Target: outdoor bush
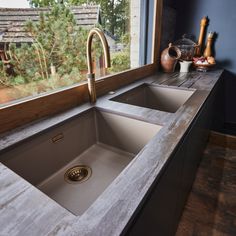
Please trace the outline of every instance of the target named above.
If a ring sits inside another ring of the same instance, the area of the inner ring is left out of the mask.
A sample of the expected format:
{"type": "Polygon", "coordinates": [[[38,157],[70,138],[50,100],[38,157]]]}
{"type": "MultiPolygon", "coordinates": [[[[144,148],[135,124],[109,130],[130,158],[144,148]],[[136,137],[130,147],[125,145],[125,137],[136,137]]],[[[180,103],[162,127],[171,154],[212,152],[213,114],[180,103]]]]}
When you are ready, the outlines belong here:
{"type": "Polygon", "coordinates": [[[125,50],[125,51],[116,52],[111,55],[111,62],[112,68],[111,66],[110,72],[114,73],[123,71],[129,69],[130,69],[130,55],[129,50],[125,50]]]}

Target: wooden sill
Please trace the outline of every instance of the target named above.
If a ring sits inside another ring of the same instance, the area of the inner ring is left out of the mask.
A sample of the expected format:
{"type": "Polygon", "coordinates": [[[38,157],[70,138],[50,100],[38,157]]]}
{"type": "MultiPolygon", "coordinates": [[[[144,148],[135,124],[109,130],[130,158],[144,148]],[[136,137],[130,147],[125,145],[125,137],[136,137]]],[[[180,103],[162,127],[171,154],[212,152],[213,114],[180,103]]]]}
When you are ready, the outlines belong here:
{"type": "MultiPolygon", "coordinates": [[[[10,130],[37,119],[47,116],[55,114],[79,105],[89,101],[88,91],[86,82],[75,87],[56,92],[51,93],[46,95],[40,95],[36,97],[29,100],[24,101],[15,103],[6,107],[0,109],[0,122],[1,124],[0,129],[0,133],[10,130]]],[[[111,76],[102,78],[96,81],[96,85],[97,95],[100,96],[110,91],[131,83],[136,80],[152,74],[154,73],[152,64],[146,66],[133,70],[111,76]]]]}

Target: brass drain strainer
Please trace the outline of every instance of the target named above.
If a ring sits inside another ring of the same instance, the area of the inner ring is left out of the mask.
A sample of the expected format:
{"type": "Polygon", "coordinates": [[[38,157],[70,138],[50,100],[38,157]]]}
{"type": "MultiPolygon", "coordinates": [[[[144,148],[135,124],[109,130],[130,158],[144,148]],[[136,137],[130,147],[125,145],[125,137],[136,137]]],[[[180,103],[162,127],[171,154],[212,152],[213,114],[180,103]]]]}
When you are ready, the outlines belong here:
{"type": "Polygon", "coordinates": [[[66,182],[71,183],[75,183],[73,184],[80,183],[84,182],[89,179],[92,173],[92,171],[90,167],[83,165],[77,165],[79,166],[75,166],[67,170],[64,176],[66,182]]]}

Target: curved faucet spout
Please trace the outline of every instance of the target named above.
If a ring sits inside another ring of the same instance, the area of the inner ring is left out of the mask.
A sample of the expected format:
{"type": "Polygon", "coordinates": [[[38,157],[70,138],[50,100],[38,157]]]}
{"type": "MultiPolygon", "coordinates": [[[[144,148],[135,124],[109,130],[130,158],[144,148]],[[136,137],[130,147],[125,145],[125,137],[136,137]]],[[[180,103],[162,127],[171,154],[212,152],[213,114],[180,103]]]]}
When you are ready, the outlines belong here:
{"type": "Polygon", "coordinates": [[[102,44],[104,54],[105,62],[105,68],[109,68],[110,66],[110,56],[109,47],[105,36],[103,32],[103,31],[98,28],[92,28],[88,35],[87,42],[87,56],[88,70],[88,74],[92,74],[93,73],[92,58],[92,40],[94,35],[97,35],[99,38],[102,44]]]}
{"type": "Polygon", "coordinates": [[[95,103],[96,101],[95,79],[95,74],[93,69],[92,56],[92,40],[94,35],[97,35],[99,38],[102,44],[105,62],[105,68],[109,68],[111,66],[110,63],[110,53],[108,44],[105,36],[103,32],[103,31],[98,28],[92,28],[88,35],[87,42],[87,56],[88,74],[87,73],[88,84],[89,94],[91,103],[95,103]]]}

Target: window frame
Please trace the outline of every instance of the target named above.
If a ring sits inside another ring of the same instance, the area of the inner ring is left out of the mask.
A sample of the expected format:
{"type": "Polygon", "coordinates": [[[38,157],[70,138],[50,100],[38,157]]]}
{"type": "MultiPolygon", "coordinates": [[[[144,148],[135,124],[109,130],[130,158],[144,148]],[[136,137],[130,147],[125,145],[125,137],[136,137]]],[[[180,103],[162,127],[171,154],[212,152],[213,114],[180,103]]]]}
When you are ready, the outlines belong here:
{"type": "MultiPolygon", "coordinates": [[[[0,108],[0,133],[2,133],[13,129],[43,117],[52,115],[77,106],[81,104],[89,101],[87,82],[83,82],[83,83],[72,86],[68,88],[61,89],[58,91],[53,91],[47,94],[43,94],[32,98],[28,98],[17,101],[4,107],[0,108]]],[[[99,96],[133,82],[144,77],[149,76],[157,72],[159,65],[160,44],[161,32],[161,22],[162,16],[163,0],[154,0],[155,2],[154,24],[153,37],[153,46],[152,59],[153,63],[118,73],[100,78],[96,80],[96,87],[97,95],[99,96]]]]}

